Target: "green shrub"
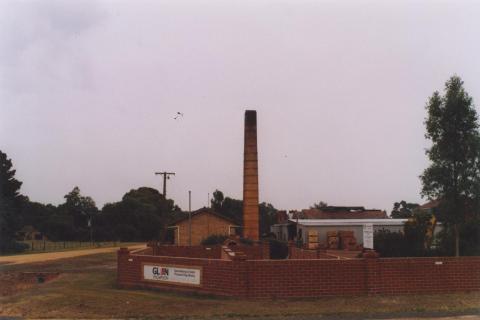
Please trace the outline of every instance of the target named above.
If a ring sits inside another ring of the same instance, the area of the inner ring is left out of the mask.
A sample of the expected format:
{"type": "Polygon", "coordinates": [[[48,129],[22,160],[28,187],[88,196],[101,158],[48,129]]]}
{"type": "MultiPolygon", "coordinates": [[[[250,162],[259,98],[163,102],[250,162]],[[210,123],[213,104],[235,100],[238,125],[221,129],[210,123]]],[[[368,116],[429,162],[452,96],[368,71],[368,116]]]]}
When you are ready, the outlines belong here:
{"type": "MultiPolygon", "coordinates": [[[[463,256],[469,256],[480,255],[480,221],[478,218],[464,224],[460,226],[460,254],[463,256]]],[[[455,240],[453,230],[447,226],[443,226],[445,227],[439,232],[438,236],[437,251],[439,251],[441,255],[451,256],[455,254],[455,240]]]]}
{"type": "Polygon", "coordinates": [[[374,233],[374,250],[379,253],[381,257],[416,257],[439,256],[443,256],[447,254],[441,247],[435,248],[425,248],[425,235],[423,234],[424,229],[406,225],[404,233],[400,232],[392,232],[389,230],[383,229],[379,230],[374,233]]]}
{"type": "Polygon", "coordinates": [[[203,239],[201,243],[203,245],[212,245],[223,244],[228,238],[228,236],[224,235],[211,235],[206,238],[203,239]]]}
{"type": "Polygon", "coordinates": [[[288,256],[288,246],[287,242],[271,239],[273,240],[269,240],[270,252],[270,259],[286,259],[288,256]]]}
{"type": "Polygon", "coordinates": [[[401,257],[407,255],[406,241],[403,233],[399,232],[392,232],[386,229],[382,229],[374,232],[374,250],[379,253],[381,257],[401,257]]]}
{"type": "Polygon", "coordinates": [[[254,241],[250,239],[246,238],[241,238],[240,237],[239,242],[245,245],[247,245],[252,246],[254,243],[254,241]]]}

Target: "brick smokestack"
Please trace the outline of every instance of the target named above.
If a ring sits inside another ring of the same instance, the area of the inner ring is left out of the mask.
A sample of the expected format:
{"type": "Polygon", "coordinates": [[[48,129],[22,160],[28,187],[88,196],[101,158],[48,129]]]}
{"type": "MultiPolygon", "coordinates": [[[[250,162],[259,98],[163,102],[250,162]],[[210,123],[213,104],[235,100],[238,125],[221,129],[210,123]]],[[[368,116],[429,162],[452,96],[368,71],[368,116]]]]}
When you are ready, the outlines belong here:
{"type": "Polygon", "coordinates": [[[252,110],[247,110],[245,113],[244,160],[244,170],[243,201],[243,236],[252,240],[259,240],[259,198],[258,175],[258,164],[257,141],[257,122],[256,111],[252,110]]]}

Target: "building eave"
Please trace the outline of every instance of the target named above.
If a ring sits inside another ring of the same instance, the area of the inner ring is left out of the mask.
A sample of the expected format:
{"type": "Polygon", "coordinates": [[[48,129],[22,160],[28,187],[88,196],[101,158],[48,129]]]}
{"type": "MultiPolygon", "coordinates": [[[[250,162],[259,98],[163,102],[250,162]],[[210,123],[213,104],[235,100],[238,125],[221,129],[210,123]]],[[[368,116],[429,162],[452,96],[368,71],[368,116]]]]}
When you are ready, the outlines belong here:
{"type": "Polygon", "coordinates": [[[401,226],[405,224],[409,219],[297,219],[289,219],[289,223],[297,223],[298,225],[309,226],[362,226],[366,224],[380,225],[389,226],[401,226]]]}

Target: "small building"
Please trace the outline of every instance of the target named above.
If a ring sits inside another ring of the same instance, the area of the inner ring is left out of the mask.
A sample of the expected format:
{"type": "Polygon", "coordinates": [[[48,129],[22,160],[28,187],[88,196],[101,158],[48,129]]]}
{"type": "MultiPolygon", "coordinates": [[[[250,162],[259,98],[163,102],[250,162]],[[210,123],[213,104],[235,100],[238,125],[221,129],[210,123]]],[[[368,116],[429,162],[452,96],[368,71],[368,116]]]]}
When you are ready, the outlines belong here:
{"type": "Polygon", "coordinates": [[[355,240],[357,245],[363,245],[363,229],[365,225],[374,227],[374,231],[383,228],[394,232],[403,230],[403,225],[406,220],[402,221],[392,221],[384,210],[366,209],[360,206],[355,207],[343,206],[326,206],[319,209],[305,209],[299,211],[295,210],[288,212],[280,210],[277,214],[277,223],[271,227],[271,232],[275,235],[277,239],[286,241],[299,240],[306,244],[312,239],[312,234],[317,240],[319,245],[328,245],[328,234],[335,237],[335,232],[342,232],[342,235],[347,235],[355,240]]]}
{"type": "Polygon", "coordinates": [[[317,235],[319,244],[328,245],[328,236],[334,232],[345,233],[347,232],[353,235],[358,245],[363,245],[364,230],[366,226],[371,225],[373,228],[373,232],[385,229],[391,232],[398,232],[403,231],[403,228],[408,219],[302,219],[296,220],[290,219],[289,223],[295,226],[295,235],[288,235],[293,238],[298,234],[298,239],[302,240],[304,244],[308,243],[308,235],[314,233],[317,235]]]}
{"type": "Polygon", "coordinates": [[[30,225],[26,225],[28,226],[24,226],[21,230],[17,231],[15,236],[18,241],[22,241],[41,240],[47,240],[47,237],[41,232],[37,230],[32,226],[30,225]]]}
{"type": "MultiPolygon", "coordinates": [[[[327,248],[356,250],[363,247],[365,239],[371,239],[374,232],[382,229],[386,229],[392,232],[401,232],[407,219],[390,219],[385,211],[374,209],[366,209],[360,206],[356,207],[340,206],[327,206],[320,209],[307,209],[299,211],[281,212],[277,215],[277,223],[271,227],[271,232],[275,235],[277,239],[285,241],[294,241],[302,242],[305,246],[310,248],[323,247],[327,248]]],[[[366,240],[369,241],[368,246],[372,246],[371,240],[366,240]]]]}
{"type": "MultiPolygon", "coordinates": [[[[276,224],[271,227],[271,230],[275,235],[277,239],[287,241],[297,240],[302,242],[307,247],[312,240],[311,235],[315,235],[315,242],[318,246],[331,247],[330,239],[335,238],[339,239],[344,235],[348,235],[350,241],[353,240],[355,245],[363,246],[364,242],[364,232],[367,227],[371,226],[373,232],[384,229],[394,232],[398,232],[403,231],[404,224],[409,220],[406,219],[290,219],[286,222],[281,224],[276,224]]],[[[338,248],[344,248],[340,243],[338,248]]]]}
{"type": "Polygon", "coordinates": [[[209,208],[202,208],[191,213],[191,234],[190,231],[190,221],[188,213],[181,218],[172,223],[168,228],[173,234],[173,243],[176,245],[200,245],[204,239],[212,235],[235,235],[240,226],[234,221],[220,214],[209,208]],[[191,235],[191,242],[190,239],[190,233],[191,235]]]}

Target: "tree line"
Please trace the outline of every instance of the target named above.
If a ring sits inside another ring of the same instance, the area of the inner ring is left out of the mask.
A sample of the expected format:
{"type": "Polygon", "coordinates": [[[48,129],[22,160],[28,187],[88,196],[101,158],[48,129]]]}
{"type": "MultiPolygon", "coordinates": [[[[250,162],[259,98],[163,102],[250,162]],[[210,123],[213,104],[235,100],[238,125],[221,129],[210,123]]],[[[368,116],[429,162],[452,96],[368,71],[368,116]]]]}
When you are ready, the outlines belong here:
{"type": "Polygon", "coordinates": [[[76,187],[64,196],[64,202],[58,205],[46,204],[32,201],[26,196],[19,193],[22,183],[16,179],[11,159],[0,150],[0,252],[7,252],[17,251],[23,248],[15,241],[16,233],[26,226],[31,226],[52,241],[142,241],[161,239],[165,225],[172,221],[181,210],[171,199],[167,199],[155,189],[146,187],[131,190],[124,195],[120,201],[106,204],[99,210],[95,202],[91,197],[82,195],[80,189],[76,187]]]}
{"type": "MultiPolygon", "coordinates": [[[[145,187],[131,190],[124,195],[120,201],[105,204],[100,210],[91,197],[82,195],[80,190],[77,186],[64,196],[64,201],[61,205],[44,204],[32,201],[26,196],[19,193],[22,183],[15,178],[15,171],[12,162],[4,152],[0,151],[1,174],[0,179],[0,252],[14,252],[24,249],[21,244],[15,241],[16,233],[26,226],[31,226],[46,236],[51,241],[148,241],[153,240],[162,241],[166,239],[166,226],[186,214],[172,199],[167,199],[156,189],[145,187]]],[[[217,189],[211,202],[212,208],[220,214],[232,219],[242,225],[242,201],[225,196],[217,189]]],[[[271,204],[260,203],[260,228],[262,233],[266,234],[275,220],[276,210],[271,204]]]]}

